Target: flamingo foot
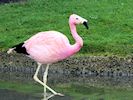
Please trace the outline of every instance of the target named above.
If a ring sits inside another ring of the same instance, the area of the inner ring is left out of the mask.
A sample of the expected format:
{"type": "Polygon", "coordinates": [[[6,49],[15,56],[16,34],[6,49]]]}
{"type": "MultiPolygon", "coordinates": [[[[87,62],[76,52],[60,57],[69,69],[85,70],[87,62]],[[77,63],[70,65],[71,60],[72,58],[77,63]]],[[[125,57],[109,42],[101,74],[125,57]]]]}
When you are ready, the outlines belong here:
{"type": "Polygon", "coordinates": [[[57,94],[50,94],[52,95],[48,94],[46,97],[45,95],[43,99],[40,100],[48,100],[53,97],[56,96],[64,96],[64,95],[60,93],[55,93],[57,94]]]}
{"type": "Polygon", "coordinates": [[[58,93],[54,95],[63,96],[64,96],[64,94],[58,93]]]}

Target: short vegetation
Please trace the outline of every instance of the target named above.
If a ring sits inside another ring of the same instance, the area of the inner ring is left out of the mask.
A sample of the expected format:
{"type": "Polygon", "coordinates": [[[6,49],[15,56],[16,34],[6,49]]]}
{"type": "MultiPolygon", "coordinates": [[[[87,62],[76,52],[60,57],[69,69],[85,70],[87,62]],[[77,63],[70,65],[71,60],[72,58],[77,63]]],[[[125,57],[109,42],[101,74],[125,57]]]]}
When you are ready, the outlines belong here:
{"type": "Polygon", "coordinates": [[[23,2],[0,4],[0,51],[5,51],[10,47],[18,43],[22,42],[38,32],[42,31],[53,30],[59,31],[65,34],[70,39],[71,43],[75,43],[70,33],[69,27],[68,24],[68,19],[70,14],[75,13],[89,20],[89,30],[87,30],[82,26],[78,26],[77,28],[78,32],[83,39],[84,41],[84,47],[81,49],[80,54],[103,55],[129,55],[133,54],[133,4],[133,0],[78,0],[28,0],[23,2]]]}

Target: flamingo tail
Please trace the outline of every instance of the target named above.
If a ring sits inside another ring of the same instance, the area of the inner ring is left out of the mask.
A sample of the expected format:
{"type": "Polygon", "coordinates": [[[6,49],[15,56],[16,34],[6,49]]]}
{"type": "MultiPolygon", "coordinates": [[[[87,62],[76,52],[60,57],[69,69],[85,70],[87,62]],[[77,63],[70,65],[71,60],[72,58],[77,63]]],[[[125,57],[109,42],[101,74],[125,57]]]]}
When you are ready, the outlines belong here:
{"type": "Polygon", "coordinates": [[[22,45],[25,43],[22,43],[18,44],[14,46],[7,51],[8,54],[13,53],[13,51],[17,52],[18,53],[22,53],[28,55],[29,55],[26,50],[26,48],[22,45]]]}

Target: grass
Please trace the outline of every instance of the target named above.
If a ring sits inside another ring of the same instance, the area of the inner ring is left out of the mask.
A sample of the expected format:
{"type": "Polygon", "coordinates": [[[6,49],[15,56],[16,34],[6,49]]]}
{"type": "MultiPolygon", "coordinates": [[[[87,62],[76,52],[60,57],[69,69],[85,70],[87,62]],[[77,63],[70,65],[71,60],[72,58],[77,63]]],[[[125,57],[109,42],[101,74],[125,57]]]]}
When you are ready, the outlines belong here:
{"type": "Polygon", "coordinates": [[[116,1],[108,0],[83,0],[85,1],[77,0],[43,0],[29,0],[26,2],[17,3],[1,4],[0,7],[1,11],[0,16],[0,50],[3,51],[7,50],[10,47],[27,39],[36,33],[40,31],[52,30],[56,30],[61,32],[65,34],[70,39],[71,43],[75,43],[70,33],[68,23],[68,19],[70,14],[75,13],[80,15],[85,18],[89,20],[90,29],[86,30],[83,26],[78,26],[77,29],[79,34],[80,34],[84,41],[84,46],[79,53],[84,54],[93,54],[91,55],[100,54],[106,54],[125,55],[129,55],[133,54],[133,21],[132,17],[133,13],[132,7],[133,5],[133,1],[131,0],[114,0],[116,1]]]}
{"type": "MultiPolygon", "coordinates": [[[[73,100],[132,100],[133,96],[133,89],[123,89],[111,87],[98,87],[90,86],[83,84],[57,84],[59,85],[52,87],[59,92],[66,94],[64,95],[69,95],[73,97],[73,100]]],[[[7,88],[5,89],[15,90],[19,92],[27,93],[31,94],[30,93],[34,94],[35,93],[39,93],[43,92],[43,87],[39,85],[29,83],[27,84],[18,83],[12,82],[14,83],[10,82],[6,82],[2,81],[0,83],[0,89],[4,89],[7,88]]]]}

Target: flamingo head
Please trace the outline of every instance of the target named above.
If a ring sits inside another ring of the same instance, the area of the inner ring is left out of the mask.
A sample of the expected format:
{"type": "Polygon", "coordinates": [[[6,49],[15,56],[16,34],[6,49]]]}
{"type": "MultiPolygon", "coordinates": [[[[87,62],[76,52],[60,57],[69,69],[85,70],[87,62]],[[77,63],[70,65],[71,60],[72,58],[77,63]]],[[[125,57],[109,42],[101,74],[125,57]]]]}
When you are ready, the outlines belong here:
{"type": "Polygon", "coordinates": [[[74,25],[81,24],[83,24],[88,30],[88,21],[87,20],[83,18],[78,15],[74,14],[72,14],[69,18],[69,23],[72,24],[76,24],[74,25]]]}

